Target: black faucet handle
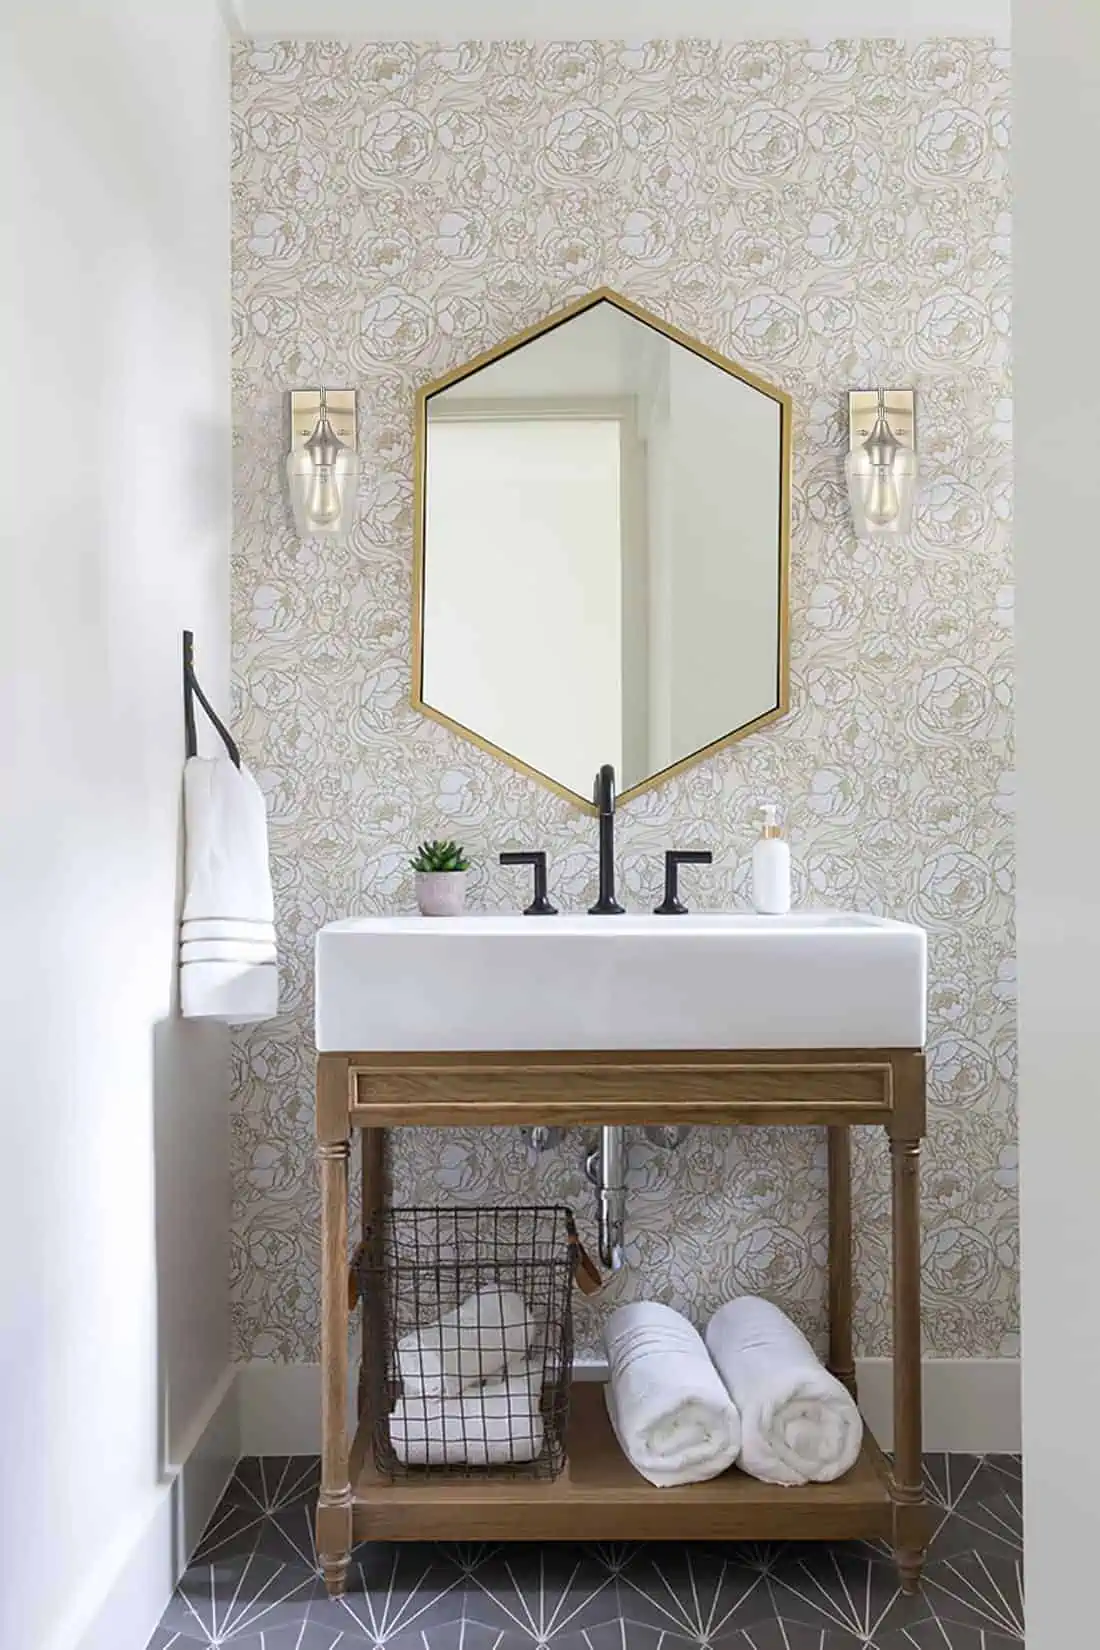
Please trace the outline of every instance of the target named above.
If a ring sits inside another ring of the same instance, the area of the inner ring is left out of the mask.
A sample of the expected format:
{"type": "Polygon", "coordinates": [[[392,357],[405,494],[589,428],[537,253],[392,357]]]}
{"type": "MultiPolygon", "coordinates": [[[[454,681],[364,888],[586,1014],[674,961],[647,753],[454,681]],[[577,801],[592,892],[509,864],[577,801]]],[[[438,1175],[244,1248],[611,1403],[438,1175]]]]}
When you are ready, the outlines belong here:
{"type": "Polygon", "coordinates": [[[524,915],[540,915],[547,916],[557,914],[557,908],[552,905],[548,898],[547,856],[545,851],[504,851],[499,854],[500,865],[531,865],[534,870],[534,897],[532,903],[525,908],[524,915]]]}
{"type": "Polygon", "coordinates": [[[663,903],[654,908],[654,913],[663,915],[686,914],[688,909],[678,898],[678,872],[681,864],[712,864],[714,855],[708,850],[670,850],[665,853],[665,873],[664,898],[663,903]]]}

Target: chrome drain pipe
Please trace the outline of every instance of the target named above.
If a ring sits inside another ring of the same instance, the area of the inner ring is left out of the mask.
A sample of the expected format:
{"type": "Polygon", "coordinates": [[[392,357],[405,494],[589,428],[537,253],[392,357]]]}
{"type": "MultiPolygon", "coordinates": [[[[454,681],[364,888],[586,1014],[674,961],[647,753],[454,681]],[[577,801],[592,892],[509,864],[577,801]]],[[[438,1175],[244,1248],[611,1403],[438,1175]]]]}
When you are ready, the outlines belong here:
{"type": "Polygon", "coordinates": [[[599,1257],[601,1265],[612,1272],[620,1270],[624,1264],[625,1205],[626,1201],[624,1128],[620,1126],[603,1126],[600,1130],[599,1144],[590,1148],[586,1155],[585,1170],[587,1177],[596,1188],[599,1257]]]}

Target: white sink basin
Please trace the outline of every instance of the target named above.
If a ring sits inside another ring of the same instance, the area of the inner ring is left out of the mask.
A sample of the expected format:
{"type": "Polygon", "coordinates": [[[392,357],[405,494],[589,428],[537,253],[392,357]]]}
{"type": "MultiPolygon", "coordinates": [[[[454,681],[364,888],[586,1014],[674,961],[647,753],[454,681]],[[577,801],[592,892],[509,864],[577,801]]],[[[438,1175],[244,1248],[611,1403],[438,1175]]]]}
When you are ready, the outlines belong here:
{"type": "Polygon", "coordinates": [[[921,928],[867,915],[809,911],[776,918],[740,913],[532,917],[492,914],[436,919],[412,916],[355,919],[328,924],[316,937],[316,1039],[319,1052],[674,1049],[920,1048],[925,1036],[926,944],[921,928]]]}

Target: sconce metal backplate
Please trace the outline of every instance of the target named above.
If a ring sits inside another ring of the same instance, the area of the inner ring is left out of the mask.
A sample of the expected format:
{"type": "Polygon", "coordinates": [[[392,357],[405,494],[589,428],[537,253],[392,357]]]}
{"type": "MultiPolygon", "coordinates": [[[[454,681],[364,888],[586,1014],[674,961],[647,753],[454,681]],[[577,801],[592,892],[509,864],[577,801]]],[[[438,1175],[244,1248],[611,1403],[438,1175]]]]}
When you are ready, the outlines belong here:
{"type": "MultiPolygon", "coordinates": [[[[885,410],[890,427],[898,441],[908,448],[915,449],[915,391],[911,389],[895,390],[885,392],[885,410]]],[[[854,450],[868,439],[876,420],[878,407],[878,389],[848,391],[849,429],[849,450],[854,450]]]]}
{"type": "MultiPolygon", "coordinates": [[[[356,391],[349,389],[326,389],[326,400],[329,422],[336,436],[351,449],[357,449],[356,391]]],[[[291,449],[295,450],[303,447],[316,427],[320,410],[320,389],[290,391],[291,429],[291,449]]]]}

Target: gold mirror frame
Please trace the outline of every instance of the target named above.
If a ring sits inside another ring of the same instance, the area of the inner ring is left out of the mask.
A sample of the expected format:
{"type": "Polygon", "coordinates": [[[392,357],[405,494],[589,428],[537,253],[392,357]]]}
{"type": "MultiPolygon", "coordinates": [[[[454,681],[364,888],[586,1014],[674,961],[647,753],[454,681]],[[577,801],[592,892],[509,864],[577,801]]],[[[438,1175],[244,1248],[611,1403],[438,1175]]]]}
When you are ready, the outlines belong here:
{"type": "Polygon", "coordinates": [[[423,606],[427,480],[427,414],[430,398],[603,301],[608,303],[775,401],[780,408],[779,571],[779,627],[778,702],[772,709],[618,794],[617,804],[625,803],[789,713],[789,586],[792,444],[792,399],[787,393],[610,288],[602,286],[421,387],[416,393],[414,436],[414,535],[411,704],[414,709],[587,812],[597,813],[595,804],[423,700],[423,606]]]}

